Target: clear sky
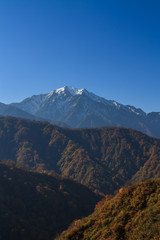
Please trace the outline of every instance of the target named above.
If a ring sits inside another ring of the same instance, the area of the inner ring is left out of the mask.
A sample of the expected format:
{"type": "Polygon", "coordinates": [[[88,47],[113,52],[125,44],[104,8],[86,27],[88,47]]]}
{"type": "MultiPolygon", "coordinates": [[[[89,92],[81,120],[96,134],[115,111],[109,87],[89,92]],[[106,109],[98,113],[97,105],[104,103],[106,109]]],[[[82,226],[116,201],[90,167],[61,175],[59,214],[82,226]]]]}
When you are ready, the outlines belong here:
{"type": "Polygon", "coordinates": [[[115,100],[123,104],[128,104],[142,108],[145,112],[156,111],[160,111],[160,0],[110,0],[0,0],[0,102],[8,103],[19,101],[34,94],[45,93],[66,85],[81,88],[85,88],[89,91],[109,99],[115,100]]]}

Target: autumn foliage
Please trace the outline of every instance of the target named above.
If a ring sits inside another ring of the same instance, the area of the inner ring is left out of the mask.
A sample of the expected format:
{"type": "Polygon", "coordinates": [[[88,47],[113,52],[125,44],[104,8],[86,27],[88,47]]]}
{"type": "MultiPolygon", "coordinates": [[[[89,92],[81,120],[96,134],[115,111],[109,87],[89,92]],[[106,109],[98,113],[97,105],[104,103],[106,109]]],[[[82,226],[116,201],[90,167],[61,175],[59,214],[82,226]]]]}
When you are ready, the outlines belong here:
{"type": "Polygon", "coordinates": [[[159,240],[160,234],[160,180],[151,181],[151,180],[130,187],[119,192],[115,197],[111,198],[107,198],[101,202],[92,215],[86,218],[74,222],[67,231],[63,232],[56,240],[120,240],[143,240],[141,239],[150,240],[159,240]]]}
{"type": "Polygon", "coordinates": [[[6,161],[10,160],[14,161],[17,167],[23,167],[41,172],[46,171],[53,171],[62,175],[69,176],[90,187],[95,191],[107,194],[112,194],[128,182],[131,183],[142,181],[152,178],[156,178],[160,177],[160,139],[152,138],[145,135],[135,130],[116,127],[108,127],[93,129],[70,129],[57,127],[46,122],[27,121],[27,120],[8,117],[0,117],[0,161],[6,161]]]}

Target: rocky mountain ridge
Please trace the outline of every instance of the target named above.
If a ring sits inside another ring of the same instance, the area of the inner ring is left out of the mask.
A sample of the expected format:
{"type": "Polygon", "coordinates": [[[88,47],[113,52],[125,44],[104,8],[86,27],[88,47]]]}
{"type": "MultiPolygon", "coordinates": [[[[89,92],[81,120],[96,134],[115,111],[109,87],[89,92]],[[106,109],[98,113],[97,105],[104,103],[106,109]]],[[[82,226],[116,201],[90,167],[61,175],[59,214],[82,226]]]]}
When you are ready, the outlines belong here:
{"type": "MultiPolygon", "coordinates": [[[[78,128],[112,126],[120,126],[135,129],[144,133],[151,136],[160,137],[160,113],[158,112],[145,113],[145,112],[132,106],[126,105],[121,104],[115,101],[107,100],[92,93],[87,91],[86,89],[78,89],[71,87],[65,87],[55,90],[54,90],[47,94],[34,95],[30,97],[25,99],[19,103],[13,103],[7,106],[10,108],[5,111],[5,115],[12,116],[21,117],[34,120],[45,120],[51,123],[57,123],[57,125],[70,127],[73,128],[78,128]],[[14,113],[16,108],[18,112],[13,115],[12,107],[14,107],[14,113]]],[[[0,109],[0,115],[4,116],[4,112],[0,109]]]]}

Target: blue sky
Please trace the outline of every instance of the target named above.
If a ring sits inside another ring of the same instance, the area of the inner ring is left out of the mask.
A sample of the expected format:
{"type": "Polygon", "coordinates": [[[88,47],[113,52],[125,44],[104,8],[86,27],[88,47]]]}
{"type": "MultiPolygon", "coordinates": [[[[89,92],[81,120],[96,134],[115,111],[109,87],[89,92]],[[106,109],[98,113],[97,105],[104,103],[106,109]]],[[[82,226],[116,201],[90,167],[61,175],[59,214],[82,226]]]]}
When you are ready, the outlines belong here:
{"type": "Polygon", "coordinates": [[[34,94],[46,93],[52,90],[66,85],[81,88],[85,88],[90,91],[107,99],[113,99],[123,104],[128,104],[142,108],[145,112],[156,111],[160,111],[160,1],[116,0],[22,0],[0,0],[0,102],[8,103],[19,101],[34,94]]]}

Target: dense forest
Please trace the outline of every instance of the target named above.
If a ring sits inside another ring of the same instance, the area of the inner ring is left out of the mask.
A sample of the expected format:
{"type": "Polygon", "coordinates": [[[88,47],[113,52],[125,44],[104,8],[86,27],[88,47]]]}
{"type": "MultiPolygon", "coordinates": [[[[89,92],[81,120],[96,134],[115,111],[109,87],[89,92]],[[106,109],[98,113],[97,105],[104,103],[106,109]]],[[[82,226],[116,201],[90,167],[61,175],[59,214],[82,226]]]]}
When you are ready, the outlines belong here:
{"type": "Polygon", "coordinates": [[[0,163],[0,240],[42,240],[46,239],[48,240],[53,239],[56,235],[69,226],[73,220],[86,216],[92,212],[96,203],[102,198],[96,195],[86,187],[72,180],[61,177],[52,173],[45,174],[28,171],[16,168],[10,161],[9,165],[0,163]]]}
{"type": "Polygon", "coordinates": [[[67,231],[63,232],[56,240],[143,240],[159,240],[160,234],[160,180],[149,180],[147,181],[130,187],[126,189],[120,189],[118,194],[113,197],[107,195],[105,199],[98,203],[94,213],[84,219],[75,221],[70,227],[67,231]]]}
{"type": "Polygon", "coordinates": [[[10,161],[14,161],[17,167],[22,167],[28,169],[36,170],[40,172],[53,171],[62,175],[69,176],[90,187],[94,190],[106,194],[111,194],[124,185],[152,178],[156,178],[160,177],[160,139],[153,138],[145,135],[137,131],[130,129],[111,127],[92,129],[70,129],[57,127],[46,122],[41,122],[31,121],[10,117],[0,117],[0,160],[4,162],[10,161]]]}
{"type": "Polygon", "coordinates": [[[92,129],[70,129],[58,127],[47,122],[32,121],[10,117],[0,117],[0,219],[1,223],[0,228],[0,240],[32,239],[42,240],[55,238],[75,220],[87,216],[93,212],[96,202],[97,204],[94,213],[88,217],[74,222],[69,229],[61,235],[58,239],[74,240],[79,239],[83,239],[87,240],[94,239],[132,240],[151,239],[157,240],[159,235],[160,219],[159,211],[160,207],[159,197],[160,195],[160,180],[153,180],[138,184],[127,188],[127,186],[138,182],[160,177],[160,139],[150,137],[131,129],[108,127],[92,129]],[[113,197],[113,193],[120,191],[117,195],[113,197]],[[105,198],[101,200],[104,195],[107,194],[105,198]]]}

